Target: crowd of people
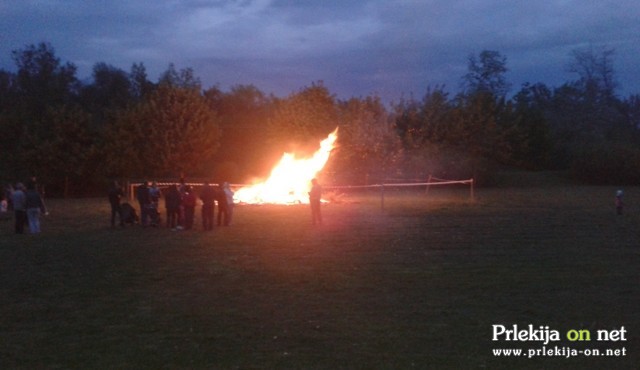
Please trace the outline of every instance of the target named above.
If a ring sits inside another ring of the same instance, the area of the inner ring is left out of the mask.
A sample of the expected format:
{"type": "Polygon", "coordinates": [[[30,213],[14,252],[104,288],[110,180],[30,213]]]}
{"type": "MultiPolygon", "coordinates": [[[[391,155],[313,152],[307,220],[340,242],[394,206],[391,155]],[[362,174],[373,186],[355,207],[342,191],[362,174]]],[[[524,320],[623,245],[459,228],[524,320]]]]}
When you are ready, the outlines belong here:
{"type": "MultiPolygon", "coordinates": [[[[140,216],[130,204],[122,201],[125,193],[118,182],[114,182],[108,196],[111,207],[111,228],[116,227],[116,218],[118,218],[120,227],[129,224],[139,223],[144,227],[161,227],[160,199],[164,199],[165,211],[165,227],[175,231],[190,230],[194,229],[195,210],[199,199],[201,206],[202,231],[211,231],[214,227],[214,219],[217,226],[229,226],[233,217],[234,203],[234,193],[226,181],[221,185],[212,186],[209,182],[205,182],[198,193],[192,186],[185,183],[184,178],[177,184],[171,184],[163,190],[154,182],[143,181],[135,190],[134,194],[137,201],[140,216]],[[215,212],[216,205],[218,210],[216,218],[215,212]]],[[[308,193],[313,225],[322,224],[321,204],[322,194],[322,188],[315,178],[311,182],[311,189],[308,193]]]]}
{"type": "Polygon", "coordinates": [[[234,204],[234,193],[226,181],[221,185],[213,186],[206,181],[198,193],[193,186],[188,185],[182,178],[179,184],[172,184],[161,190],[157,183],[145,181],[140,185],[136,187],[134,196],[138,204],[139,216],[135,208],[127,202],[122,202],[125,193],[118,182],[114,182],[109,192],[108,197],[111,207],[111,227],[116,227],[116,218],[122,228],[128,224],[140,223],[144,227],[162,227],[160,207],[161,198],[164,200],[165,210],[165,227],[177,231],[194,229],[195,211],[199,200],[201,204],[202,229],[206,231],[213,230],[216,205],[218,209],[217,220],[217,226],[229,226],[232,219],[234,204]]]}
{"type": "Polygon", "coordinates": [[[26,187],[22,182],[18,182],[15,186],[10,185],[6,186],[1,196],[0,203],[0,219],[9,219],[12,211],[14,218],[14,229],[16,234],[24,234],[27,227],[30,234],[37,234],[41,232],[40,219],[41,215],[48,213],[46,209],[45,202],[38,189],[36,180],[33,178],[28,181],[26,187]]]}
{"type": "MultiPolygon", "coordinates": [[[[194,229],[197,203],[201,204],[202,231],[212,231],[215,226],[230,226],[233,217],[234,203],[234,193],[227,182],[214,186],[206,181],[198,192],[182,178],[178,184],[172,184],[161,190],[156,182],[144,182],[136,188],[134,196],[138,204],[138,210],[124,199],[125,193],[121,185],[115,180],[108,192],[108,198],[111,208],[110,223],[112,227],[139,224],[145,227],[162,227],[161,221],[160,202],[164,199],[165,218],[164,227],[177,231],[194,229]],[[215,211],[217,206],[217,218],[215,211]]],[[[8,185],[0,195],[0,220],[13,218],[15,222],[15,233],[24,235],[26,227],[32,235],[41,233],[40,216],[48,214],[43,197],[38,190],[37,182],[33,178],[25,185],[20,182],[14,185],[8,185]]],[[[309,195],[313,224],[322,224],[321,206],[322,188],[314,178],[309,195]]]]}

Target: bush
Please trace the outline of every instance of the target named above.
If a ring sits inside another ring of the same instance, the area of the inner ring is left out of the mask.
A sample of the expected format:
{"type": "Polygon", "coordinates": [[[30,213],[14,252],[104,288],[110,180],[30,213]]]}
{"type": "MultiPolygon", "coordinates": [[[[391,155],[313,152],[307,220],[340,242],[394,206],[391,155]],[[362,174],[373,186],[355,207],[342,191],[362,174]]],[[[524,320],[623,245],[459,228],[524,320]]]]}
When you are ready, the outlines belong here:
{"type": "Polygon", "coordinates": [[[477,157],[458,149],[436,144],[406,153],[402,167],[402,171],[405,177],[426,178],[430,175],[437,178],[451,180],[460,180],[473,178],[476,185],[495,185],[496,165],[490,160],[481,157],[477,157]]]}
{"type": "Polygon", "coordinates": [[[594,145],[584,145],[575,152],[571,165],[573,175],[578,179],[592,184],[603,185],[640,185],[640,149],[622,144],[601,143],[594,145]]]}

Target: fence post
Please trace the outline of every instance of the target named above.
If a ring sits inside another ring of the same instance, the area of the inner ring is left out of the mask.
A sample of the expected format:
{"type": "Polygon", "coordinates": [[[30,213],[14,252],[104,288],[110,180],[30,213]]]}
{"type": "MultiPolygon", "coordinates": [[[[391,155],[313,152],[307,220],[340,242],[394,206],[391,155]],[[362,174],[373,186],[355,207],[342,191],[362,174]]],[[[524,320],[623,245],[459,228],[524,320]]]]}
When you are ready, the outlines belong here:
{"type": "Polygon", "coordinates": [[[472,177],[470,180],[470,196],[472,201],[475,201],[474,190],[474,180],[472,177]]]}
{"type": "Polygon", "coordinates": [[[432,175],[430,173],[427,180],[427,185],[425,191],[425,197],[428,193],[430,188],[430,184],[432,179],[432,175]]]}

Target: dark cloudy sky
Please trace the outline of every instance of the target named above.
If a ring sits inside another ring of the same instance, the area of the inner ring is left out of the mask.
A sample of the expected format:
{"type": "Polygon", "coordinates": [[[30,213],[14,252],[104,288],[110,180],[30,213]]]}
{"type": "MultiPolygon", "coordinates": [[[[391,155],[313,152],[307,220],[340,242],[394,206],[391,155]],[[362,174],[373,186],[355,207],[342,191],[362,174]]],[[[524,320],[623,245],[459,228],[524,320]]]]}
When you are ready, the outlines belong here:
{"type": "Polygon", "coordinates": [[[0,69],[15,70],[10,51],[41,42],[50,42],[60,60],[77,65],[79,79],[89,79],[94,63],[104,62],[128,71],[133,63],[143,62],[152,81],[173,62],[177,69],[192,67],[206,88],[216,85],[225,90],[235,84],[253,84],[264,92],[284,96],[320,80],[340,98],[377,94],[387,100],[398,100],[402,94],[421,97],[429,85],[445,84],[448,89],[457,92],[461,76],[466,72],[468,55],[494,49],[507,58],[508,78],[515,92],[525,82],[542,82],[553,87],[576,77],[567,71],[573,49],[614,48],[614,67],[620,86],[620,96],[640,93],[640,0],[362,0],[0,0],[0,69]]]}

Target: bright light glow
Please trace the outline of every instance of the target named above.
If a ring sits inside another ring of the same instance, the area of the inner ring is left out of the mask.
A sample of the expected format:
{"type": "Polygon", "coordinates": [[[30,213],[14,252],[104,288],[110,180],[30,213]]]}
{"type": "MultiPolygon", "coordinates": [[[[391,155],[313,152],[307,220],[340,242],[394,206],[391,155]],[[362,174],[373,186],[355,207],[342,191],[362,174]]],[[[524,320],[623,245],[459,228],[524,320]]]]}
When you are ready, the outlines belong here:
{"type": "Polygon", "coordinates": [[[236,202],[252,204],[274,203],[281,204],[309,203],[308,192],[311,187],[310,181],[320,172],[326,163],[335,144],[338,128],[336,128],[327,138],[321,141],[319,149],[309,158],[298,158],[292,153],[284,153],[277,165],[273,169],[269,177],[264,181],[255,183],[250,186],[238,189],[235,193],[234,198],[236,202]]]}

